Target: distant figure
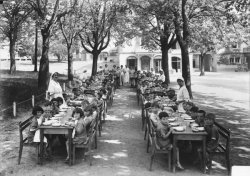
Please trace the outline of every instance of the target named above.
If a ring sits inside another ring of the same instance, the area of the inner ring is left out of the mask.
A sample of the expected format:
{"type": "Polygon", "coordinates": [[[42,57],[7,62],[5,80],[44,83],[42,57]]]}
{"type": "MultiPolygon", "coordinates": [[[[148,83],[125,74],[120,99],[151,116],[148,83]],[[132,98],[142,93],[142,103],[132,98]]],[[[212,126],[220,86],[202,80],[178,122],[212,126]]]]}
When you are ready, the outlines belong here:
{"type": "Polygon", "coordinates": [[[108,65],[106,63],[105,66],[103,70],[104,74],[108,74],[109,72],[108,65]]]}
{"type": "Polygon", "coordinates": [[[130,71],[127,65],[126,64],[124,69],[125,71],[124,79],[124,83],[129,83],[129,78],[130,80],[129,75],[129,71],[130,71]]]}
{"type": "Polygon", "coordinates": [[[155,73],[154,68],[151,68],[150,70],[151,74],[155,75],[155,73]]]}
{"type": "Polygon", "coordinates": [[[122,85],[123,87],[124,82],[125,72],[126,72],[124,68],[123,69],[123,65],[121,65],[120,79],[120,85],[122,85]]]}
{"type": "Polygon", "coordinates": [[[160,75],[158,78],[159,81],[165,82],[165,76],[163,72],[163,70],[161,70],[159,71],[160,75]]]}

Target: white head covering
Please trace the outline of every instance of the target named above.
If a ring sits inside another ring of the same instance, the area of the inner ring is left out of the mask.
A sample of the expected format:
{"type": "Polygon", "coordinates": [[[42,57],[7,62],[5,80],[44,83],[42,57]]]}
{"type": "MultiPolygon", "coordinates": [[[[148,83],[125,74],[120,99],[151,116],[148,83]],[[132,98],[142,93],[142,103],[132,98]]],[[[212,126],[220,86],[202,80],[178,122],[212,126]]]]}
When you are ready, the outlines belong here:
{"type": "Polygon", "coordinates": [[[181,81],[185,82],[183,77],[178,77],[177,80],[183,80],[181,81]]]}

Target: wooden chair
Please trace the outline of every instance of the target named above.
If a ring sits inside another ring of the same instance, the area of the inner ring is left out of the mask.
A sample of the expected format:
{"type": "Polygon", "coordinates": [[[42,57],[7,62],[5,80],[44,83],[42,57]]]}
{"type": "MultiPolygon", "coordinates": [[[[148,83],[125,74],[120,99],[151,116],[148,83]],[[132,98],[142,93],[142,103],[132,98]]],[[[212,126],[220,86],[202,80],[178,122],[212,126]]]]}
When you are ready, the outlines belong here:
{"type": "Polygon", "coordinates": [[[170,172],[171,170],[171,160],[172,156],[171,155],[172,149],[170,150],[165,150],[160,148],[157,144],[157,140],[156,131],[154,126],[151,120],[149,120],[150,127],[148,133],[149,131],[149,144],[151,147],[151,157],[149,170],[152,171],[153,159],[154,161],[155,154],[168,154],[168,168],[170,172]]]}
{"type": "Polygon", "coordinates": [[[75,164],[75,159],[76,161],[75,154],[75,149],[78,148],[83,148],[84,150],[84,158],[85,156],[85,150],[88,150],[89,161],[90,167],[92,164],[92,160],[93,154],[92,147],[95,142],[95,148],[97,148],[96,133],[96,120],[93,120],[90,126],[88,133],[88,137],[85,143],[81,144],[73,144],[73,164],[75,164]]]}
{"type": "Polygon", "coordinates": [[[28,128],[26,127],[29,127],[34,117],[33,115],[32,117],[30,117],[24,121],[22,123],[20,120],[19,125],[19,134],[20,140],[19,145],[19,149],[18,164],[20,164],[22,155],[23,147],[24,146],[37,146],[35,147],[39,146],[35,144],[37,143],[28,143],[28,139],[26,135],[26,137],[24,137],[24,130],[28,128]]]}
{"type": "Polygon", "coordinates": [[[219,132],[219,139],[220,139],[218,147],[214,151],[210,152],[208,152],[209,154],[209,158],[208,173],[210,173],[212,165],[212,160],[214,156],[224,156],[226,161],[227,171],[228,169],[228,174],[230,175],[231,168],[230,155],[230,139],[231,133],[230,129],[227,129],[221,125],[219,123],[215,122],[215,126],[216,126],[219,132]]]}

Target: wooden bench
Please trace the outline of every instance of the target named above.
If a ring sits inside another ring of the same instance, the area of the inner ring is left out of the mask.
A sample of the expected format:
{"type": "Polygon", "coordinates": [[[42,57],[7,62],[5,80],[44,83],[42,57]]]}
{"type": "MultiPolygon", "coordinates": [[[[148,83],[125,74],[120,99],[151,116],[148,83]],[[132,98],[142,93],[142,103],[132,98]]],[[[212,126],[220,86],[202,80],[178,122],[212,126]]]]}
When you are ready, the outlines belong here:
{"type": "Polygon", "coordinates": [[[34,144],[36,143],[28,143],[28,139],[27,135],[26,137],[23,136],[25,136],[24,132],[27,127],[29,127],[34,117],[33,115],[32,117],[30,117],[24,121],[22,123],[20,120],[19,125],[19,133],[20,141],[19,150],[18,163],[19,165],[21,160],[23,148],[24,144],[26,147],[26,145],[33,146],[38,146],[34,144]]]}
{"type": "Polygon", "coordinates": [[[212,160],[214,156],[224,156],[226,161],[227,171],[228,169],[228,174],[230,174],[231,167],[230,158],[230,139],[231,133],[230,129],[227,129],[221,125],[219,123],[215,122],[215,126],[217,127],[219,134],[219,144],[215,151],[211,152],[209,152],[209,162],[208,173],[210,173],[212,164],[212,160]]]}
{"type": "Polygon", "coordinates": [[[96,128],[97,130],[96,126],[97,126],[96,120],[93,120],[90,125],[88,132],[88,136],[86,142],[82,144],[73,144],[73,164],[75,164],[75,149],[78,148],[83,148],[84,150],[84,158],[86,154],[85,152],[86,148],[88,151],[89,161],[90,167],[92,164],[92,160],[93,154],[92,147],[95,142],[95,148],[97,148],[97,141],[96,128]]]}

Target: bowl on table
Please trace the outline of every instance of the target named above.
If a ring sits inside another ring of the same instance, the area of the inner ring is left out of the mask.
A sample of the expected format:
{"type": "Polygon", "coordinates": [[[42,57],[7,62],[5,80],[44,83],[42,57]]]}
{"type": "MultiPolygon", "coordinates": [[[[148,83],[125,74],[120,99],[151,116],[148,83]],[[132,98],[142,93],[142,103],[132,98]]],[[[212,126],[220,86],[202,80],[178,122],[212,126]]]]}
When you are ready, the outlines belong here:
{"type": "Polygon", "coordinates": [[[172,128],[176,131],[181,131],[179,132],[184,131],[185,131],[185,127],[183,126],[177,126],[179,127],[174,127],[172,128]]]}
{"type": "Polygon", "coordinates": [[[175,122],[172,122],[168,124],[173,127],[178,126],[179,126],[179,123],[175,122]]]}
{"type": "Polygon", "coordinates": [[[197,127],[200,126],[196,123],[190,123],[190,127],[193,128],[193,127],[197,127]]]}
{"type": "Polygon", "coordinates": [[[200,131],[205,131],[205,128],[203,127],[198,127],[196,128],[200,131]]]}
{"type": "Polygon", "coordinates": [[[43,122],[43,125],[48,126],[52,125],[52,120],[48,120],[48,121],[43,122]]]}
{"type": "Polygon", "coordinates": [[[173,122],[177,119],[175,118],[169,118],[168,120],[169,122],[173,122]]]}

